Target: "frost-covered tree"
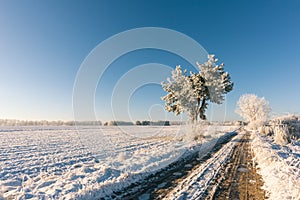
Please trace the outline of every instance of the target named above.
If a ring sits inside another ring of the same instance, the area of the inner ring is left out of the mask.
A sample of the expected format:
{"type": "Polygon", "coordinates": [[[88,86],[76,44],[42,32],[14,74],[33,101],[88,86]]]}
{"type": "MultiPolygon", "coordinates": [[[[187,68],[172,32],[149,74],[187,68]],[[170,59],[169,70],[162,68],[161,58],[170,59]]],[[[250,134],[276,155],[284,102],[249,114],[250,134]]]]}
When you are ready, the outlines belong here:
{"type": "Polygon", "coordinates": [[[190,117],[194,116],[193,115],[194,110],[193,105],[194,107],[196,103],[196,99],[193,98],[193,94],[190,92],[193,90],[192,85],[190,78],[186,75],[186,70],[182,71],[181,67],[177,66],[175,70],[172,71],[172,80],[169,78],[167,79],[168,83],[162,82],[163,89],[169,93],[165,96],[161,98],[165,101],[166,101],[165,105],[165,109],[170,112],[174,112],[176,116],[185,111],[187,111],[190,117]]]}
{"type": "Polygon", "coordinates": [[[276,124],[278,125],[274,126],[274,142],[278,144],[283,146],[291,142],[290,137],[289,129],[288,129],[287,125],[281,124],[276,124]]]}
{"type": "Polygon", "coordinates": [[[257,95],[253,94],[245,94],[240,97],[237,103],[237,107],[236,112],[241,116],[248,122],[249,122],[251,127],[252,126],[257,127],[263,125],[268,118],[271,108],[269,105],[269,103],[264,97],[260,98],[257,95]]]}
{"type": "Polygon", "coordinates": [[[218,59],[217,60],[214,55],[208,55],[208,61],[203,64],[197,63],[200,71],[197,73],[191,72],[187,76],[186,70],[182,71],[181,67],[177,66],[175,70],[172,73],[172,79],[168,78],[166,82],[162,82],[163,89],[169,94],[161,98],[165,101],[165,109],[170,112],[173,112],[177,115],[184,112],[187,112],[191,121],[196,122],[199,115],[202,120],[206,120],[205,111],[209,101],[213,103],[221,104],[224,100],[226,93],[230,92],[233,88],[233,84],[228,73],[224,71],[224,64],[217,65],[218,59]]]}

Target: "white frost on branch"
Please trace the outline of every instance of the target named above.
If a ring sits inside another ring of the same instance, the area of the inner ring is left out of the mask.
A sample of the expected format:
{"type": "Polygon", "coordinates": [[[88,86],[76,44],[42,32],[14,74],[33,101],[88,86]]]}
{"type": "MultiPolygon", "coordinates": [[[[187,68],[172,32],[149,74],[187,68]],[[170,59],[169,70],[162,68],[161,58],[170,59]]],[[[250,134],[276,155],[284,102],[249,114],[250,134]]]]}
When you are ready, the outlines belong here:
{"type": "Polygon", "coordinates": [[[186,70],[182,71],[181,67],[177,66],[175,70],[172,73],[172,79],[168,78],[166,82],[162,82],[162,87],[168,94],[162,98],[165,102],[165,109],[170,112],[174,112],[176,116],[177,115],[184,112],[187,112],[191,121],[196,122],[199,114],[201,119],[206,119],[205,113],[209,100],[213,103],[221,104],[225,98],[225,94],[229,92],[233,89],[233,84],[231,81],[229,73],[224,72],[224,64],[217,65],[218,59],[217,60],[214,55],[208,55],[208,61],[203,64],[197,63],[200,71],[198,73],[190,72],[190,76],[186,74],[186,70]]]}
{"type": "Polygon", "coordinates": [[[168,92],[168,94],[161,99],[166,100],[166,104],[165,109],[170,112],[174,112],[176,116],[185,111],[189,112],[189,116],[193,115],[193,109],[194,111],[193,104],[194,106],[196,100],[194,96],[190,91],[192,91],[192,86],[190,83],[188,76],[186,76],[186,70],[182,71],[181,67],[179,66],[178,65],[174,71],[172,71],[172,81],[169,77],[166,82],[162,82],[162,87],[163,85],[164,90],[168,92]]]}
{"type": "Polygon", "coordinates": [[[197,63],[198,66],[200,70],[200,76],[204,78],[205,82],[205,86],[207,87],[210,101],[213,103],[221,104],[224,100],[225,98],[225,94],[230,91],[231,91],[233,86],[231,81],[228,72],[224,72],[224,64],[217,65],[218,59],[215,58],[215,55],[210,55],[208,56],[208,60],[207,62],[203,64],[197,63]]]}
{"type": "Polygon", "coordinates": [[[254,128],[263,125],[266,121],[268,119],[271,108],[269,105],[269,103],[264,97],[260,98],[256,95],[252,94],[246,94],[241,96],[237,103],[237,108],[236,112],[241,116],[248,122],[250,123],[249,125],[254,128]]]}

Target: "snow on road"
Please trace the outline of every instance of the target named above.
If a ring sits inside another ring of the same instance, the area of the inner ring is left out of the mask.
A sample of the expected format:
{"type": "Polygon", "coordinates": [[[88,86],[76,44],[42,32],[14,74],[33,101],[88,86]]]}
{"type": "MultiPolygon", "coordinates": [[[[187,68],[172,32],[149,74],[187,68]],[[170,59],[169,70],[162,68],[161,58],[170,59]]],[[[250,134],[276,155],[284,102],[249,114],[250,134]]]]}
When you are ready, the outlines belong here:
{"type": "Polygon", "coordinates": [[[212,181],[226,162],[229,159],[237,140],[239,140],[243,137],[244,133],[243,131],[237,135],[231,140],[227,143],[225,145],[203,164],[199,165],[183,180],[163,199],[201,199],[201,197],[205,195],[205,193],[210,185],[212,181]]]}
{"type": "Polygon", "coordinates": [[[253,133],[252,147],[255,154],[255,160],[258,164],[259,169],[258,173],[262,175],[265,183],[263,187],[267,192],[270,200],[300,200],[300,142],[295,140],[290,144],[286,146],[281,146],[273,143],[273,140],[267,137],[264,137],[257,133],[253,133]]]}
{"type": "MultiPolygon", "coordinates": [[[[117,127],[101,127],[101,132],[99,132],[99,127],[82,127],[79,132],[73,127],[49,127],[1,127],[0,132],[0,196],[9,199],[28,199],[32,198],[39,199],[90,199],[97,197],[105,196],[130,184],[144,178],[150,172],[162,168],[175,161],[180,156],[190,149],[193,144],[177,138],[182,138],[185,133],[181,126],[159,127],[124,127],[121,129],[117,127]]],[[[232,127],[221,127],[219,131],[229,131],[232,127]]]]}

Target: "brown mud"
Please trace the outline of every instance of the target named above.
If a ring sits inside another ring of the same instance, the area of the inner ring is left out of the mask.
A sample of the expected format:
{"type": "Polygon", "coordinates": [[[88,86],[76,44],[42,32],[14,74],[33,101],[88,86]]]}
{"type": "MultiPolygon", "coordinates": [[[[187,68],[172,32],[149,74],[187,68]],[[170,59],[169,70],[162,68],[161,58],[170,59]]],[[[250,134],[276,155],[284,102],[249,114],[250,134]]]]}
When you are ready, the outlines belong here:
{"type": "Polygon", "coordinates": [[[257,173],[255,161],[254,163],[253,158],[253,152],[251,151],[250,138],[250,133],[246,132],[245,136],[239,141],[234,150],[228,162],[225,166],[216,177],[216,180],[214,180],[215,192],[212,194],[208,194],[205,199],[221,200],[228,199],[235,200],[233,199],[248,200],[261,200],[266,199],[266,195],[265,191],[261,189],[263,182],[262,177],[257,173]]]}

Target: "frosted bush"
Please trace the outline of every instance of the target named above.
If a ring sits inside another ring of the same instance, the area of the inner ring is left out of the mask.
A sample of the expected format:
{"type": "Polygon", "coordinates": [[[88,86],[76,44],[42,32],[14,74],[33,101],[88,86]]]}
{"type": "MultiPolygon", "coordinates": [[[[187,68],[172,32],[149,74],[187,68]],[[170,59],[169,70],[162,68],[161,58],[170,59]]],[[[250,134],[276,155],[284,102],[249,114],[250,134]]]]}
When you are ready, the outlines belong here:
{"type": "Polygon", "coordinates": [[[268,101],[266,101],[264,97],[260,98],[257,96],[253,94],[245,94],[240,97],[237,103],[237,107],[236,112],[248,122],[249,122],[248,127],[253,130],[256,130],[264,124],[268,118],[271,108],[268,101]]]}
{"type": "Polygon", "coordinates": [[[292,139],[296,140],[300,138],[300,121],[299,121],[297,116],[291,115],[287,115],[285,116],[281,116],[274,119],[269,122],[270,125],[274,127],[280,124],[282,124],[286,126],[288,130],[289,134],[289,138],[292,139]]]}
{"type": "Polygon", "coordinates": [[[186,132],[183,139],[186,142],[191,142],[200,141],[204,139],[204,137],[208,137],[207,134],[207,129],[208,125],[204,123],[198,122],[200,123],[191,123],[187,125],[185,130],[186,132]]]}
{"type": "Polygon", "coordinates": [[[260,133],[261,134],[269,136],[273,134],[273,129],[271,127],[267,126],[262,126],[258,129],[260,133]]]}
{"type": "Polygon", "coordinates": [[[273,129],[271,127],[267,126],[265,126],[264,133],[267,135],[272,135],[273,133],[273,129]]]}
{"type": "Polygon", "coordinates": [[[252,122],[251,122],[247,125],[248,129],[253,130],[260,130],[258,129],[264,125],[264,122],[262,121],[254,121],[252,122]]]}
{"type": "Polygon", "coordinates": [[[290,142],[289,133],[288,127],[285,125],[278,125],[274,127],[274,142],[282,146],[283,146],[289,143],[290,142]]]}

